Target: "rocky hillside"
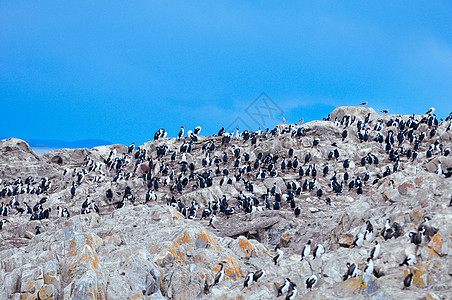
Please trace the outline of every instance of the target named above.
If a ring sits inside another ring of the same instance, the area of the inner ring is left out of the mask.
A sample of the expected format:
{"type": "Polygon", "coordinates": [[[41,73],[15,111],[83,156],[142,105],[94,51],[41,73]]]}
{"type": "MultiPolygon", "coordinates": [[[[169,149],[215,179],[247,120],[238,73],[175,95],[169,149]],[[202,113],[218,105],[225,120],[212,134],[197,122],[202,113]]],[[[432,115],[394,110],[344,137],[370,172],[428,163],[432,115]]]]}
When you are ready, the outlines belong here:
{"type": "Polygon", "coordinates": [[[433,110],[424,115],[381,115],[368,107],[338,107],[327,119],[299,125],[281,124],[271,130],[260,132],[227,133],[222,130],[217,135],[206,137],[196,130],[179,138],[167,138],[163,128],[156,133],[153,140],[138,147],[120,145],[104,146],[91,149],[60,149],[38,157],[24,141],[15,138],[0,141],[0,198],[1,204],[0,299],[277,299],[279,289],[282,299],[451,299],[452,283],[452,197],[451,119],[437,120],[433,110]]]}

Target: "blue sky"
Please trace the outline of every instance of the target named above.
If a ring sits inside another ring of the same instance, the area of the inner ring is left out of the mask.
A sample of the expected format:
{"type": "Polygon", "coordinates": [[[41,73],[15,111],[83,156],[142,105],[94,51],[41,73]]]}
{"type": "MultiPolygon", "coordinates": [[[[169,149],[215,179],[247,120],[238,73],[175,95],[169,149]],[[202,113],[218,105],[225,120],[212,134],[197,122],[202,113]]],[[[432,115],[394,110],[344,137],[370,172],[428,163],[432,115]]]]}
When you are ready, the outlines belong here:
{"type": "Polygon", "coordinates": [[[292,1],[279,5],[272,1],[195,1],[190,4],[183,1],[13,1],[0,1],[0,100],[2,111],[0,122],[0,137],[17,137],[25,139],[52,139],[70,141],[97,139],[126,144],[134,141],[140,144],[151,139],[158,128],[163,127],[174,137],[182,125],[189,129],[201,124],[204,134],[216,133],[221,126],[228,127],[238,116],[253,130],[260,126],[243,111],[264,91],[282,110],[270,118],[265,126],[272,127],[284,116],[288,122],[295,123],[301,118],[306,120],[321,119],[339,105],[356,105],[365,100],[378,111],[386,108],[395,113],[423,113],[431,106],[436,107],[438,116],[443,118],[452,111],[452,5],[450,1],[394,1],[390,3],[351,1],[292,1]]]}

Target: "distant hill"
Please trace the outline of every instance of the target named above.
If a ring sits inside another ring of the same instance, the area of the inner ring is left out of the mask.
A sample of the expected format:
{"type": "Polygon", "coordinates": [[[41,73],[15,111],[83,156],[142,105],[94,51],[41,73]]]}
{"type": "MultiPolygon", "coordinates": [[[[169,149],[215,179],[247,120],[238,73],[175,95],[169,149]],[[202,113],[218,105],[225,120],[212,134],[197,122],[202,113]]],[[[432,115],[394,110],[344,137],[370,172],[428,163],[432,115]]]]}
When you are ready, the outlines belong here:
{"type": "MultiPolygon", "coordinates": [[[[59,140],[50,140],[28,139],[23,139],[33,148],[52,148],[56,149],[63,148],[91,148],[104,145],[109,145],[114,144],[108,141],[95,139],[89,139],[72,142],[63,141],[59,140]]],[[[6,139],[2,137],[0,140],[6,139]]]]}

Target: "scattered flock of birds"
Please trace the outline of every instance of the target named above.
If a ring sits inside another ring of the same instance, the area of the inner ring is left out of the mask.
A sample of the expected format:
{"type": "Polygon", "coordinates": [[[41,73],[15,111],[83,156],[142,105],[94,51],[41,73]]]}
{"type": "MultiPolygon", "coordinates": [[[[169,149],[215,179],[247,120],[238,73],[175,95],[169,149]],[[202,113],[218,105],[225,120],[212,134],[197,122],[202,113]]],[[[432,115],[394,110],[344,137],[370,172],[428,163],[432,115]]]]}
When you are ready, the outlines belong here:
{"type": "MultiPolygon", "coordinates": [[[[153,150],[144,146],[136,148],[133,142],[126,153],[118,153],[113,149],[106,158],[98,162],[88,155],[84,158],[83,166],[75,169],[65,169],[62,175],[71,199],[81,202],[80,214],[99,213],[103,210],[88,194],[82,203],[77,191],[84,183],[89,186],[109,182],[110,186],[105,192],[105,207],[120,209],[129,203],[157,201],[162,197],[169,195],[167,203],[174,206],[188,219],[209,219],[209,225],[215,228],[218,217],[228,218],[239,213],[248,214],[264,210],[291,210],[296,218],[301,214],[300,195],[317,197],[330,206],[335,196],[346,192],[360,194],[383,178],[400,171],[404,164],[417,160],[430,160],[435,157],[447,157],[450,153],[450,148],[439,141],[437,131],[440,122],[448,123],[447,132],[452,128],[452,112],[445,121],[437,119],[432,107],[420,120],[413,115],[406,120],[401,117],[395,117],[386,122],[378,118],[372,119],[370,112],[363,120],[349,114],[340,119],[323,118],[343,130],[341,136],[342,142],[350,138],[350,128],[355,127],[359,143],[373,143],[381,151],[367,154],[353,164],[361,166],[386,164],[385,172],[380,173],[379,169],[361,174],[351,167],[351,159],[343,156],[337,142],[326,146],[321,136],[312,138],[312,147],[261,152],[243,150],[255,148],[260,142],[279,136],[288,136],[299,141],[306,136],[304,127],[300,125],[278,126],[271,130],[225,132],[223,127],[215,136],[200,142],[200,126],[186,132],[182,126],[176,140],[178,147],[170,148],[166,142],[167,132],[162,128],[155,133],[154,139],[159,145],[153,150]],[[188,207],[183,202],[181,196],[194,190],[208,188],[215,185],[226,185],[243,186],[245,192],[210,200],[199,217],[200,206],[194,199],[188,207]],[[267,179],[281,177],[286,184],[283,190],[276,183],[262,195],[255,195],[254,187],[267,179]],[[317,147],[329,147],[328,156],[318,158],[310,153],[317,147]],[[128,183],[136,179],[148,191],[143,195],[139,194],[133,184],[128,183]],[[426,131],[419,130],[421,124],[427,124],[426,131]],[[196,155],[190,155],[194,151],[198,151],[196,155]]],[[[48,219],[53,213],[51,207],[45,207],[49,197],[58,190],[47,177],[38,178],[31,175],[23,179],[19,177],[12,181],[0,180],[1,217],[0,230],[8,221],[8,215],[30,215],[30,220],[48,219]],[[25,199],[36,199],[34,205],[25,199]]],[[[431,237],[432,230],[425,219],[417,232],[410,233],[411,242],[420,245],[426,236],[431,237]]],[[[287,277],[278,290],[278,296],[286,294],[286,299],[294,299],[297,294],[297,285],[287,277]]],[[[382,239],[398,238],[402,233],[402,226],[395,222],[391,226],[388,219],[381,234],[382,239]]],[[[368,220],[365,233],[357,235],[352,247],[359,247],[365,242],[374,241],[373,226],[368,220]]],[[[380,245],[377,239],[363,272],[380,276],[375,269],[373,260],[380,254],[380,245]]],[[[265,275],[265,270],[256,270],[245,277],[244,288],[249,287],[265,275]]],[[[344,280],[357,276],[359,272],[357,263],[347,263],[344,280]]],[[[452,177],[452,167],[443,168],[439,160],[435,173],[446,178],[452,177]]],[[[316,286],[319,278],[314,274],[306,278],[305,285],[310,290],[316,286]]],[[[301,261],[311,255],[311,239],[301,250],[301,261]]],[[[56,217],[70,217],[69,208],[57,206],[56,217]]],[[[284,251],[278,245],[273,261],[277,266],[284,256],[284,251]]],[[[325,253],[325,247],[318,243],[312,253],[314,259],[325,253]]],[[[215,279],[214,285],[220,284],[224,277],[224,268],[220,263],[221,268],[215,279]]],[[[414,263],[415,257],[408,256],[401,265],[410,265],[414,263]]],[[[404,281],[405,288],[410,286],[413,276],[411,272],[404,281]]],[[[36,226],[36,235],[41,233],[40,227],[36,226]]],[[[57,163],[63,164],[62,157],[57,163]]]]}

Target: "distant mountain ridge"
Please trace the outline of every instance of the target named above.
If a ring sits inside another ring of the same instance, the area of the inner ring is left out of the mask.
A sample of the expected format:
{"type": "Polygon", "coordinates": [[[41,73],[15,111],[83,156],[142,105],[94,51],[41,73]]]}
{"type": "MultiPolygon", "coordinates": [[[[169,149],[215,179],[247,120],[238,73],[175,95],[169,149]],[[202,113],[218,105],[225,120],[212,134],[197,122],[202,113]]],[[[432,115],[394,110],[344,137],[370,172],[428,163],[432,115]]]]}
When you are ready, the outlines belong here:
{"type": "MultiPolygon", "coordinates": [[[[99,146],[108,145],[112,145],[113,143],[104,140],[96,139],[89,139],[76,141],[72,142],[57,140],[50,140],[28,139],[23,139],[28,143],[30,147],[35,148],[91,148],[99,146]]],[[[6,139],[3,136],[0,140],[6,139]]]]}

